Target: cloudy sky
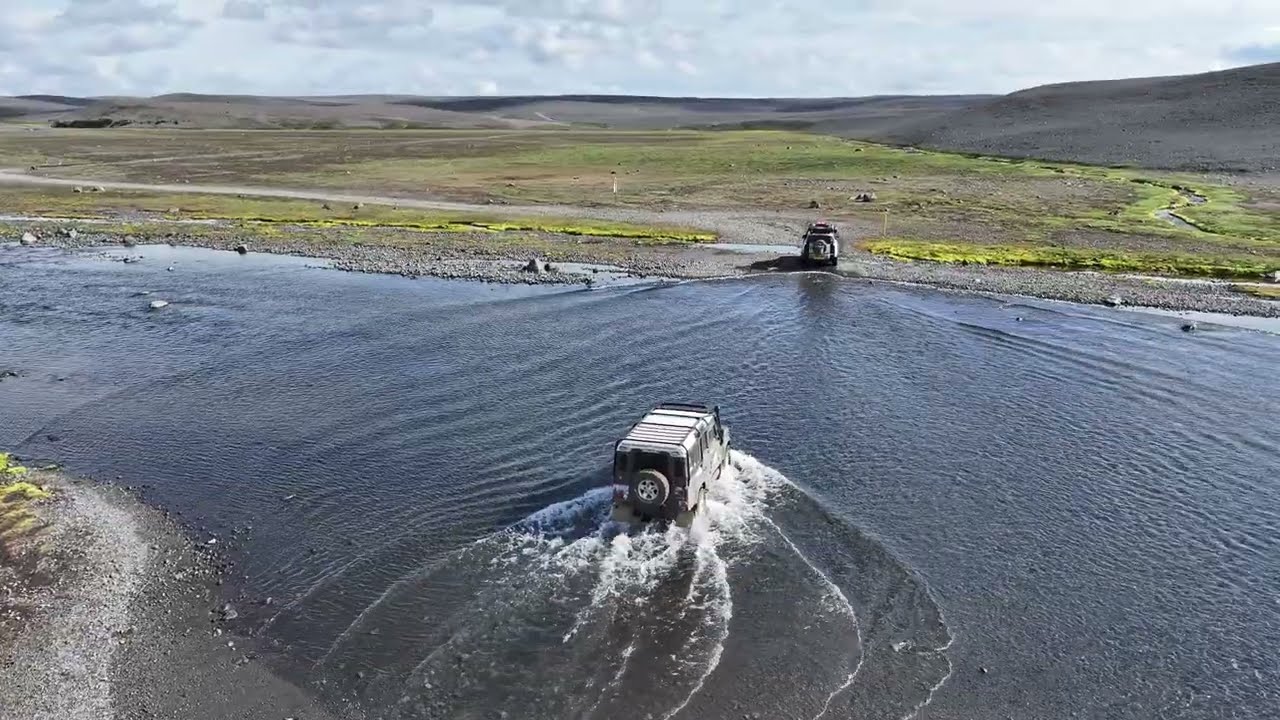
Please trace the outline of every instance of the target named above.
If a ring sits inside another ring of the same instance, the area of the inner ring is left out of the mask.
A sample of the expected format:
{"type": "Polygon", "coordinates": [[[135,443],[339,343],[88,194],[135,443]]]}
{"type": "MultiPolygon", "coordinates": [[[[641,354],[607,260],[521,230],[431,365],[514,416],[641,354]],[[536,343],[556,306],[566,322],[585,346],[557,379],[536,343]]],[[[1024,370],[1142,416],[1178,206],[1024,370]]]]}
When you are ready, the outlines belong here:
{"type": "Polygon", "coordinates": [[[0,94],[149,95],[171,92],[289,94],[411,93],[436,95],[578,93],[743,96],[821,96],[890,93],[1005,92],[1046,82],[1196,72],[1280,59],[1280,0],[0,0],[0,94]]]}

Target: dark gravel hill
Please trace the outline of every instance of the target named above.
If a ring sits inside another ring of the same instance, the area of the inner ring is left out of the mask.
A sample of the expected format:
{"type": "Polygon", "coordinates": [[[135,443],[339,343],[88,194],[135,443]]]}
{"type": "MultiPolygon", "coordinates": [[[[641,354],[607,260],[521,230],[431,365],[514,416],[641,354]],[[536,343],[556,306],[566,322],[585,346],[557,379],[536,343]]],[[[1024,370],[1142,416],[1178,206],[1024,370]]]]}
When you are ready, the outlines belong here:
{"type": "Polygon", "coordinates": [[[869,139],[933,148],[1101,164],[1187,170],[1274,172],[1280,170],[1280,62],[1203,74],[1047,85],[980,102],[952,112],[916,120],[864,135],[869,139]]]}

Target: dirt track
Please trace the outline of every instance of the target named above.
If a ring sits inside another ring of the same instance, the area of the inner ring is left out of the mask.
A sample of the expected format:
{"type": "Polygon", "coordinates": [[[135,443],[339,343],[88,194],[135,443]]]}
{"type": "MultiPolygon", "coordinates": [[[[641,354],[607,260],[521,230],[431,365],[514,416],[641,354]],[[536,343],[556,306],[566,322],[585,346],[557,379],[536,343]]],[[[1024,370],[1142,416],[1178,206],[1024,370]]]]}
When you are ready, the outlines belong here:
{"type": "Polygon", "coordinates": [[[668,212],[626,208],[582,207],[559,205],[505,205],[499,206],[430,199],[357,194],[321,189],[301,189],[238,185],[172,184],[153,184],[85,179],[42,177],[8,169],[0,171],[0,184],[72,188],[76,186],[135,191],[268,197],[349,204],[358,203],[450,212],[519,217],[564,217],[652,225],[677,225],[719,232],[726,242],[757,244],[792,244],[810,214],[804,213],[766,213],[744,216],[741,211],[723,211],[709,210],[668,212]]]}

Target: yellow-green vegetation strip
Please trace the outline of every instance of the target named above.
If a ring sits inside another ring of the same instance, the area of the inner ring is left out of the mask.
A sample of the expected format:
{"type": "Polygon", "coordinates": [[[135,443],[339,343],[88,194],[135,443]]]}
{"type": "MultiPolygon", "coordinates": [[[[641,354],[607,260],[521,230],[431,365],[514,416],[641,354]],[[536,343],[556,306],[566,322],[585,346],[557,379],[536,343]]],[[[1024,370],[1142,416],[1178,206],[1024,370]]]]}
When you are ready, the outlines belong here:
{"type": "Polygon", "coordinates": [[[54,194],[47,189],[0,192],[7,212],[47,217],[100,218],[129,211],[154,214],[173,219],[206,220],[254,225],[270,224],[344,228],[393,228],[426,232],[527,231],[571,235],[679,242],[714,242],[717,238],[717,233],[684,227],[645,225],[564,218],[504,218],[465,213],[433,213],[379,204],[363,204],[358,208],[331,203],[332,209],[326,209],[322,201],[214,194],[162,194],[111,190],[107,193],[54,194]]]}
{"type": "Polygon", "coordinates": [[[1251,285],[1233,285],[1234,289],[1241,292],[1265,299],[1274,300],[1280,300],[1280,285],[1273,286],[1251,285]]]}
{"type": "Polygon", "coordinates": [[[1166,275],[1233,278],[1259,276],[1271,270],[1271,264],[1255,261],[1137,252],[1119,252],[1089,249],[1033,246],[953,244],[893,238],[866,240],[861,246],[869,252],[902,260],[919,260],[957,264],[1042,267],[1076,270],[1095,270],[1166,275]]]}
{"type": "Polygon", "coordinates": [[[247,223],[254,225],[293,225],[311,227],[375,228],[404,229],[429,232],[540,232],[563,235],[696,243],[701,242],[715,242],[717,233],[685,229],[673,229],[615,224],[572,224],[549,220],[509,221],[469,220],[462,218],[445,219],[436,221],[402,222],[337,218],[321,220],[278,218],[244,218],[228,216],[201,215],[197,218],[247,223]]]}
{"type": "Polygon", "coordinates": [[[15,464],[9,453],[0,453],[0,540],[11,541],[32,531],[38,523],[38,519],[27,506],[31,502],[47,499],[52,495],[48,489],[22,479],[28,474],[27,468],[15,464]]]}

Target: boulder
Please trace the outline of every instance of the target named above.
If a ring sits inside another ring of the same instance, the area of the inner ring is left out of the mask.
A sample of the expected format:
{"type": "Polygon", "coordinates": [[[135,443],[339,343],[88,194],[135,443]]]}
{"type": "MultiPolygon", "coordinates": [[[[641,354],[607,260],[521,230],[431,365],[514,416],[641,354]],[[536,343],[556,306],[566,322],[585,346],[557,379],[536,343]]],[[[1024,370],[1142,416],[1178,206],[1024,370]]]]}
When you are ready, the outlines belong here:
{"type": "Polygon", "coordinates": [[[816,200],[812,200],[807,204],[808,209],[820,209],[821,207],[820,203],[816,200]]]}
{"type": "Polygon", "coordinates": [[[1120,296],[1114,295],[1106,299],[1106,304],[1112,307],[1117,307],[1122,305],[1124,301],[1120,296]]]}
{"type": "Polygon", "coordinates": [[[874,201],[878,198],[874,192],[861,192],[856,194],[853,199],[857,202],[869,203],[874,201]]]}
{"type": "Polygon", "coordinates": [[[539,273],[543,271],[543,267],[537,258],[531,258],[522,269],[526,272],[539,273]]]}
{"type": "Polygon", "coordinates": [[[33,233],[29,232],[24,232],[19,243],[24,246],[29,246],[34,245],[37,241],[37,237],[33,233]]]}
{"type": "Polygon", "coordinates": [[[72,189],[74,193],[82,193],[84,192],[84,188],[80,186],[76,186],[72,189]]]}
{"type": "Polygon", "coordinates": [[[1181,326],[1182,331],[1187,332],[1191,332],[1196,330],[1198,326],[1196,322],[1188,322],[1181,326]]]}
{"type": "Polygon", "coordinates": [[[1266,277],[1273,282],[1280,282],[1280,270],[1276,270],[1266,275],[1266,277]]]}
{"type": "Polygon", "coordinates": [[[243,255],[247,254],[249,250],[246,244],[239,244],[235,249],[236,253],[243,255]]]}
{"type": "Polygon", "coordinates": [[[327,203],[323,203],[321,207],[325,210],[332,210],[331,206],[327,203]]]}
{"type": "Polygon", "coordinates": [[[90,190],[93,192],[99,192],[97,193],[105,192],[105,187],[101,186],[95,186],[90,190]]]}
{"type": "Polygon", "coordinates": [[[166,301],[162,300],[154,300],[149,303],[149,308],[152,310],[158,310],[163,308],[170,304],[166,301]]]}

